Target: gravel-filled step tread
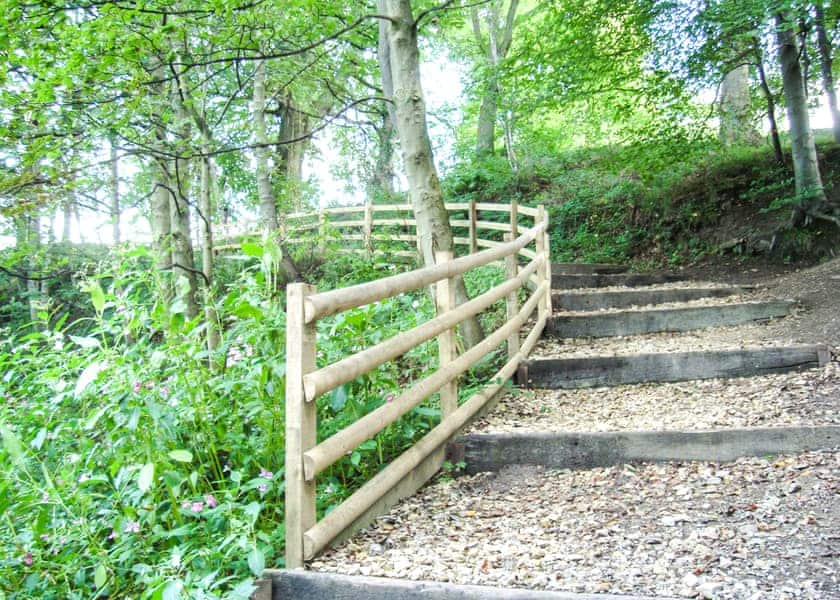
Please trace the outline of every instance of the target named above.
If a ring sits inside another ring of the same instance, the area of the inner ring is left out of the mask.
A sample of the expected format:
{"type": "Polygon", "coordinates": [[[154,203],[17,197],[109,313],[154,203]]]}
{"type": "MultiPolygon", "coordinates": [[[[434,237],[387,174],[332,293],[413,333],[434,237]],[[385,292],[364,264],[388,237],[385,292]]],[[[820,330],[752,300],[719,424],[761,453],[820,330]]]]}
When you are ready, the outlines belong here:
{"type": "Polygon", "coordinates": [[[603,275],[624,273],[629,269],[625,265],[590,263],[575,263],[561,262],[559,263],[552,263],[552,272],[556,274],[579,275],[584,275],[599,274],[603,275]]]}
{"type": "Polygon", "coordinates": [[[642,354],[601,357],[557,359],[539,359],[527,361],[521,365],[518,376],[518,382],[520,386],[552,389],[593,387],[650,382],[667,382],[730,377],[744,377],[812,368],[825,365],[831,359],[827,347],[820,345],[769,347],[745,349],[642,354]]]}
{"type": "Polygon", "coordinates": [[[584,292],[557,292],[552,295],[552,300],[555,310],[572,311],[593,311],[609,309],[616,309],[680,302],[686,302],[709,298],[723,298],[742,294],[751,290],[739,287],[697,287],[695,288],[635,289],[623,291],[584,292]]]}
{"type": "Polygon", "coordinates": [[[552,289],[568,289],[614,287],[616,286],[635,287],[648,286],[689,280],[687,275],[671,273],[649,273],[595,274],[565,274],[557,272],[552,264],[552,289]]]}
{"type": "Polygon", "coordinates": [[[600,314],[554,316],[549,321],[546,329],[547,335],[564,338],[627,336],[658,332],[679,332],[713,327],[732,326],[787,316],[796,303],[788,300],[763,301],[733,304],[645,310],[631,310],[600,314]]]}

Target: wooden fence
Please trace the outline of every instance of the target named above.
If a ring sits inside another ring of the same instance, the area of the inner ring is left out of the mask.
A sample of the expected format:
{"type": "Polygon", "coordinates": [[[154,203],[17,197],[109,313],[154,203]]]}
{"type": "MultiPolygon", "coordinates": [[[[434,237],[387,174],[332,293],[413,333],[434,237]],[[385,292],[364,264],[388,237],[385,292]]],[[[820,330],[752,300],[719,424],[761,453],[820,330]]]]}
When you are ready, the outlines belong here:
{"type": "MultiPolygon", "coordinates": [[[[434,265],[355,286],[319,293],[312,285],[297,283],[287,286],[286,411],[286,568],[298,568],[334,541],[361,527],[399,498],[411,494],[442,466],[444,444],[497,394],[538,340],[551,310],[548,220],[545,210],[502,204],[447,204],[449,211],[466,213],[467,219],[453,219],[452,226],[467,228],[468,237],[457,237],[455,243],[468,247],[468,254],[457,259],[449,252],[438,252],[434,265]],[[437,317],[330,365],[316,368],[316,323],[321,318],[428,286],[434,286],[437,317]],[[316,522],[316,477],[336,461],[439,391],[442,421],[322,519],[316,522]],[[315,399],[436,337],[438,341],[439,367],[403,390],[398,396],[318,444],[315,399]],[[455,340],[456,325],[505,298],[507,321],[478,344],[458,356],[455,340]],[[500,260],[505,264],[505,282],[456,307],[453,298],[453,279],[471,270],[500,260]],[[507,347],[507,362],[477,393],[458,405],[458,377],[503,342],[507,347]],[[510,213],[506,222],[478,220],[481,212],[510,213]],[[528,283],[531,290],[527,300],[519,307],[517,291],[528,283]],[[504,234],[503,241],[481,238],[483,230],[504,234]],[[536,311],[537,318],[523,341],[520,333],[536,311]],[[529,227],[520,226],[520,215],[533,220],[529,227]]],[[[370,205],[327,210],[315,219],[304,215],[295,215],[289,231],[326,227],[325,215],[338,218],[329,225],[345,229],[340,238],[361,241],[363,250],[377,252],[377,226],[413,227],[413,218],[375,218],[377,213],[409,210],[407,205],[370,205]],[[360,234],[346,233],[347,228],[360,228],[360,234]],[[363,219],[345,218],[362,213],[363,219]]],[[[416,233],[400,233],[401,241],[416,242],[416,233]]]]}

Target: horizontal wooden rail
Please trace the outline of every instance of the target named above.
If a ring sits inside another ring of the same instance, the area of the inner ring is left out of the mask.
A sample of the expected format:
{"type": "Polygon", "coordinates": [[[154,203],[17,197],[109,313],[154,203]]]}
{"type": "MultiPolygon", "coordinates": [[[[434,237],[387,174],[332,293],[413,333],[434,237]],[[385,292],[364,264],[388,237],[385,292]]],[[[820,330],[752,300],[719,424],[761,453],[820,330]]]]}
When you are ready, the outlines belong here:
{"type": "Polygon", "coordinates": [[[493,288],[453,310],[445,313],[409,331],[393,337],[367,349],[304,376],[304,387],[307,401],[313,401],[319,396],[362,375],[395,358],[444,331],[456,326],[465,319],[474,316],[501,299],[511,292],[523,286],[543,263],[544,258],[540,257],[522,269],[518,276],[493,288]]]}
{"type": "MultiPolygon", "coordinates": [[[[505,205],[470,202],[446,204],[447,211],[468,215],[466,219],[451,219],[452,226],[468,228],[468,237],[456,237],[453,243],[469,247],[469,254],[455,259],[451,251],[436,252],[434,265],[347,288],[319,293],[307,284],[289,284],[287,295],[286,452],[286,568],[300,567],[338,536],[354,530],[389,503],[410,493],[429,478],[443,464],[443,445],[493,398],[529,354],[545,327],[550,314],[551,276],[548,248],[548,219],[544,208],[524,209],[515,201],[505,205]],[[316,368],[316,321],[321,318],[428,286],[434,286],[437,316],[424,323],[328,365],[316,368]],[[440,423],[318,522],[315,516],[315,480],[321,472],[434,395],[439,393],[440,423]],[[402,392],[318,444],[316,399],[437,337],[438,367],[405,387],[402,392]],[[504,322],[485,338],[459,355],[454,328],[503,300],[506,306],[504,322]],[[503,343],[507,349],[507,361],[488,383],[459,407],[458,378],[503,343]],[[455,278],[488,264],[503,264],[505,281],[459,306],[455,304],[453,289],[455,278]],[[510,213],[509,222],[480,220],[478,211],[510,213]],[[478,230],[504,232],[504,241],[480,238],[478,230]],[[520,333],[536,312],[536,324],[522,342],[520,333]],[[518,299],[521,288],[533,290],[520,308],[518,299]],[[532,227],[521,227],[521,215],[534,217],[532,227]]],[[[410,205],[368,205],[348,211],[329,209],[312,222],[310,215],[295,215],[306,230],[339,229],[341,241],[362,242],[361,247],[341,247],[338,253],[385,253],[371,244],[375,241],[416,242],[416,232],[390,234],[374,228],[388,226],[415,227],[410,205]],[[350,213],[363,213],[363,220],[341,218],[350,213]],[[392,214],[408,213],[405,218],[392,218],[392,214]],[[377,220],[376,212],[387,217],[377,220]],[[332,223],[325,215],[337,217],[332,223]]],[[[387,251],[387,255],[418,255],[415,251],[387,251]]],[[[300,231],[294,222],[287,221],[286,231],[300,231]]],[[[289,238],[285,241],[295,243],[304,238],[289,238]]]]}
{"type": "Polygon", "coordinates": [[[509,243],[471,255],[461,257],[450,262],[431,266],[386,278],[337,290],[317,294],[306,298],[306,322],[310,323],[317,319],[341,311],[371,303],[396,294],[415,290],[432,284],[442,279],[455,277],[475,268],[503,258],[518,251],[541,236],[545,229],[545,223],[540,223],[509,243]]]}

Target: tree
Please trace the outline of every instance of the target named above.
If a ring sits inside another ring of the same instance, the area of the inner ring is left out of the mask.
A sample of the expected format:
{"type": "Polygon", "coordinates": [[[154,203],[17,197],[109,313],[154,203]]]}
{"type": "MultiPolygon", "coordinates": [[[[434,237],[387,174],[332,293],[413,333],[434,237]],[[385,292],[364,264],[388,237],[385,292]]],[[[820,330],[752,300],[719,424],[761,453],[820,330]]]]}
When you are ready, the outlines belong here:
{"type": "MultiPolygon", "coordinates": [[[[827,18],[822,0],[814,0],[814,24],[816,31],[818,52],[819,56],[824,90],[828,99],[828,105],[832,117],[833,133],[835,142],[840,144],[840,109],[838,103],[833,70],[833,50],[835,46],[830,38],[826,22],[827,18]]],[[[840,11],[835,3],[834,7],[834,21],[837,22],[840,11]]]]}
{"type": "MultiPolygon", "coordinates": [[[[507,57],[512,41],[514,25],[518,6],[518,0],[510,0],[503,21],[501,17],[504,6],[504,0],[491,0],[485,7],[474,6],[471,10],[471,20],[476,45],[480,48],[484,46],[485,60],[483,90],[479,112],[477,128],[476,155],[480,156],[494,153],[495,129],[499,98],[499,62],[507,57]],[[483,16],[487,30],[486,42],[482,27],[483,16]]],[[[508,148],[509,158],[512,158],[511,149],[508,148]]],[[[510,122],[506,120],[506,130],[510,122]]],[[[512,138],[508,134],[506,138],[512,138]]],[[[505,145],[510,146],[509,142],[505,145]]]]}
{"type": "Polygon", "coordinates": [[[805,80],[803,76],[800,61],[800,52],[795,33],[795,22],[787,11],[781,9],[775,16],[777,32],[779,59],[782,72],[784,93],[790,130],[796,191],[798,198],[792,217],[792,225],[801,225],[807,217],[821,215],[827,200],[820,175],[815,143],[809,120],[805,80]]]}
{"type": "MultiPolygon", "coordinates": [[[[414,18],[410,0],[379,0],[379,10],[389,23],[385,31],[388,37],[390,60],[382,69],[388,69],[393,82],[393,101],[396,118],[396,125],[403,161],[409,184],[409,194],[415,215],[418,247],[426,265],[435,264],[435,251],[451,251],[455,245],[435,165],[427,126],[425,103],[421,82],[418,42],[418,28],[423,18],[431,14],[428,10],[414,18]]],[[[483,338],[483,332],[476,318],[462,322],[461,332],[466,345],[473,346],[483,338]]],[[[455,285],[455,298],[458,305],[469,300],[462,278],[458,278],[455,285]]]]}

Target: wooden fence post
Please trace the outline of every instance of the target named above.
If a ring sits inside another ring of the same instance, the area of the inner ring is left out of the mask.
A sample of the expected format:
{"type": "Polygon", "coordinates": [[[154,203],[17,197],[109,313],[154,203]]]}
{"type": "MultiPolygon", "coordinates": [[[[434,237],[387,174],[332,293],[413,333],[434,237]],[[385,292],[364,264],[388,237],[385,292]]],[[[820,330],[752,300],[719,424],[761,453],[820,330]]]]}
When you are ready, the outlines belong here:
{"type": "Polygon", "coordinates": [[[371,253],[373,250],[372,236],[373,218],[373,214],[372,199],[368,198],[365,203],[364,220],[364,245],[367,252],[371,253]]]}
{"type": "Polygon", "coordinates": [[[510,224],[512,239],[516,239],[518,236],[518,200],[514,199],[510,202],[510,224]]]}
{"type": "Polygon", "coordinates": [[[551,290],[552,282],[552,277],[550,255],[551,250],[550,243],[549,227],[550,223],[548,212],[544,210],[544,219],[546,224],[546,228],[543,235],[544,241],[545,262],[544,267],[546,275],[546,278],[549,284],[549,288],[545,297],[546,309],[548,316],[552,315],[553,311],[551,290]]]}
{"type": "MultiPolygon", "coordinates": [[[[518,291],[514,290],[506,296],[506,320],[509,321],[517,316],[519,311],[518,302],[518,291]]],[[[518,258],[516,252],[505,257],[505,279],[508,280],[514,279],[518,274],[518,258]]],[[[519,331],[514,331],[507,340],[507,349],[508,359],[512,359],[520,350],[520,340],[519,331]]],[[[509,233],[504,235],[504,240],[506,243],[514,240],[514,234],[509,233]]]]}
{"type": "MultiPolygon", "coordinates": [[[[541,256],[546,260],[546,236],[542,233],[537,236],[535,241],[536,245],[536,252],[538,257],[541,256]]],[[[546,263],[545,260],[537,271],[537,279],[538,289],[547,281],[546,263]]],[[[543,297],[538,304],[538,318],[541,320],[549,316],[548,305],[543,297]]],[[[546,218],[546,212],[544,206],[540,205],[537,212],[536,224],[540,224],[544,222],[546,218]]]]}
{"type": "Polygon", "coordinates": [[[315,478],[307,482],[304,477],[303,453],[316,445],[316,402],[306,402],[302,376],[315,370],[316,346],[316,335],[315,324],[305,324],[304,303],[306,297],[316,292],[316,287],[302,283],[292,283],[287,286],[286,363],[286,380],[285,499],[286,568],[301,568],[304,563],[304,533],[315,524],[316,493],[315,478]]]}
{"type": "Polygon", "coordinates": [[[475,199],[470,199],[468,212],[469,224],[470,253],[474,254],[478,252],[477,235],[477,211],[475,199]]]}
{"type": "MultiPolygon", "coordinates": [[[[454,287],[452,279],[444,279],[437,282],[435,286],[435,291],[437,310],[439,316],[455,308],[454,287]]],[[[454,327],[438,335],[439,361],[439,369],[444,367],[456,359],[456,333],[454,327]]],[[[445,385],[440,389],[441,423],[456,411],[458,407],[458,387],[457,379],[445,385]]],[[[435,251],[435,264],[441,264],[453,260],[453,251],[435,251]]]]}

